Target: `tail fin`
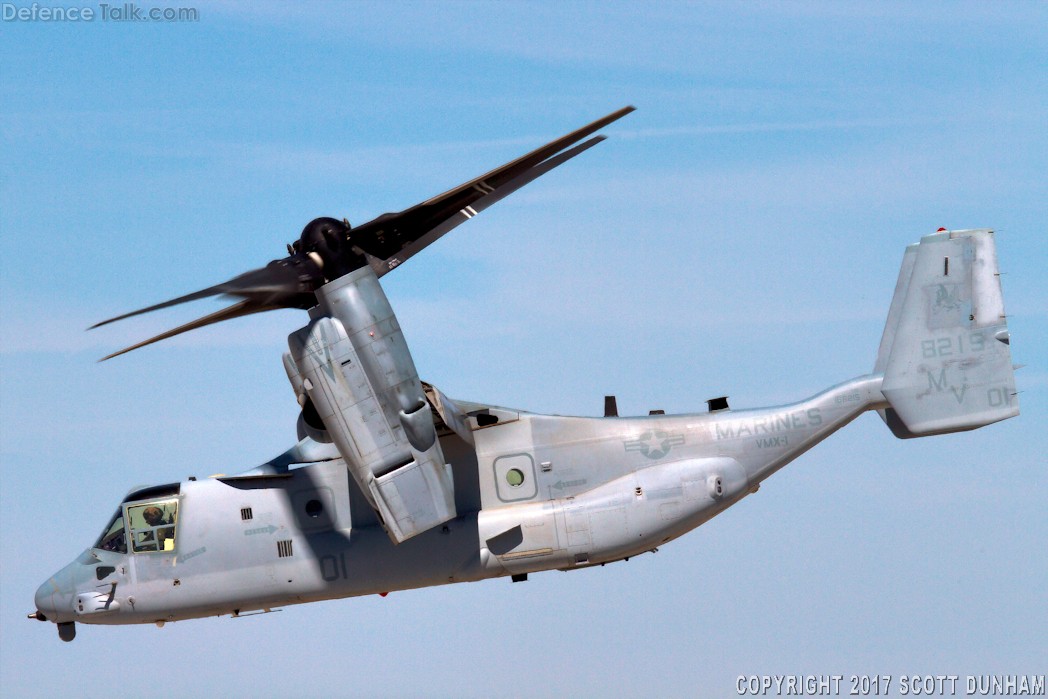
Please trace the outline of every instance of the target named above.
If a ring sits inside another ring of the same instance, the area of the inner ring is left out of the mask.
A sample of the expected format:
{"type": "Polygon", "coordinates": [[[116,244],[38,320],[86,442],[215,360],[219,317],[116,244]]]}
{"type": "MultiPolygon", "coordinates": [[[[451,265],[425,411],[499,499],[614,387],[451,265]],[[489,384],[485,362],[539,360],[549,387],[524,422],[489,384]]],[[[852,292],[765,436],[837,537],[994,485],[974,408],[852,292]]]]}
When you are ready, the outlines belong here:
{"type": "Polygon", "coordinates": [[[874,369],[875,373],[883,373],[882,393],[891,407],[878,412],[899,439],[969,430],[1012,417],[1019,413],[993,230],[943,231],[926,237],[906,250],[874,369]]]}

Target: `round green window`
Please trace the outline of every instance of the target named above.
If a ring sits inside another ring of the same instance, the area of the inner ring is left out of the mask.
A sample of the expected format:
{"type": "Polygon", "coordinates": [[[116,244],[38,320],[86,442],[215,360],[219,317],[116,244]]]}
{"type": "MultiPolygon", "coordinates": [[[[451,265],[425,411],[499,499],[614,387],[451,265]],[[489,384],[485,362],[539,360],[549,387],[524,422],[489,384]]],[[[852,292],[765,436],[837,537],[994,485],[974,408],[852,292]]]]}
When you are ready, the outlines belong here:
{"type": "Polygon", "coordinates": [[[520,469],[512,468],[506,474],[506,479],[509,485],[513,487],[519,487],[524,481],[524,474],[520,469]]]}

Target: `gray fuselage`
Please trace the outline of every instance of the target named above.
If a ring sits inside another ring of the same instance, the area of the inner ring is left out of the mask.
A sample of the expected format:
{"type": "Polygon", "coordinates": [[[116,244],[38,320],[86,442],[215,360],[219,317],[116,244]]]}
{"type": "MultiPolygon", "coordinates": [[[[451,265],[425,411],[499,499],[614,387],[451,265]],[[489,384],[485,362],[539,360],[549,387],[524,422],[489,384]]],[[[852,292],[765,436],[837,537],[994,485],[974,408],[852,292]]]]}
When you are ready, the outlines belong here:
{"type": "Polygon", "coordinates": [[[162,622],[259,610],[292,604],[606,563],[648,552],[694,528],[756,490],[761,481],[866,410],[885,408],[878,374],[843,383],[804,401],[774,408],[669,416],[593,418],[549,416],[491,407],[470,411],[469,425],[476,448],[446,429],[440,436],[441,447],[453,470],[457,517],[401,543],[394,545],[333,447],[306,440],[282,458],[237,476],[192,480],[129,494],[111,528],[127,527],[89,550],[42,585],[36,596],[37,609],[51,621],[109,624],[162,622]],[[167,520],[154,527],[136,518],[154,505],[168,513],[167,520]]]}

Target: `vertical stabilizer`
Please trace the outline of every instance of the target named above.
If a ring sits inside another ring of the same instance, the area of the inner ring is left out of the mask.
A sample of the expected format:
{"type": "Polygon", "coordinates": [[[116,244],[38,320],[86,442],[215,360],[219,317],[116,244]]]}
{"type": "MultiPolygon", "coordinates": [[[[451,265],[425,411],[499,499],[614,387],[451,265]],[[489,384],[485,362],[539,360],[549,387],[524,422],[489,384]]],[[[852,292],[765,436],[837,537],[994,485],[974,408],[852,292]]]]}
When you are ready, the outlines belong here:
{"type": "Polygon", "coordinates": [[[921,243],[907,247],[874,370],[884,374],[882,391],[891,407],[880,413],[897,437],[903,438],[969,430],[1018,415],[1019,411],[993,231],[985,230],[944,231],[922,238],[921,243]]]}

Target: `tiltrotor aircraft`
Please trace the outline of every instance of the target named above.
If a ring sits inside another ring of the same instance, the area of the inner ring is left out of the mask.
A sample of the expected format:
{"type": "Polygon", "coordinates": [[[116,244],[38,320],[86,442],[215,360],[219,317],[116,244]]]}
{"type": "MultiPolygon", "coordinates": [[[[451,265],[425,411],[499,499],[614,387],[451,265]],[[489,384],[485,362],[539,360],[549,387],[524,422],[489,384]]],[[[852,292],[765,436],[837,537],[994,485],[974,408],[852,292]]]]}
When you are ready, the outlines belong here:
{"type": "Polygon", "coordinates": [[[589,567],[638,556],[688,532],[755,491],[766,478],[867,410],[876,410],[896,437],[907,438],[970,430],[1019,414],[992,230],[940,230],[907,247],[873,371],[788,406],[732,411],[724,398],[712,399],[705,413],[618,417],[613,396],[606,397],[604,418],[564,417],[451,399],[418,377],[411,354],[379,279],[457,225],[604,139],[593,133],[634,110],[628,106],[471,181],[399,213],[388,213],[352,229],[347,221],[321,217],[308,224],[286,257],[221,284],[111,320],[217,294],[239,298],[237,304],[122,351],[221,320],[277,308],[308,309],[309,323],[290,335],[283,365],[301,409],[297,444],[271,461],[242,473],[136,489],[125,496],[95,543],[39,587],[31,619],[56,622],[60,639],[73,640],[76,624],[152,623],[266,611],[285,605],[507,576],[518,582],[536,571],[589,567]]]}

